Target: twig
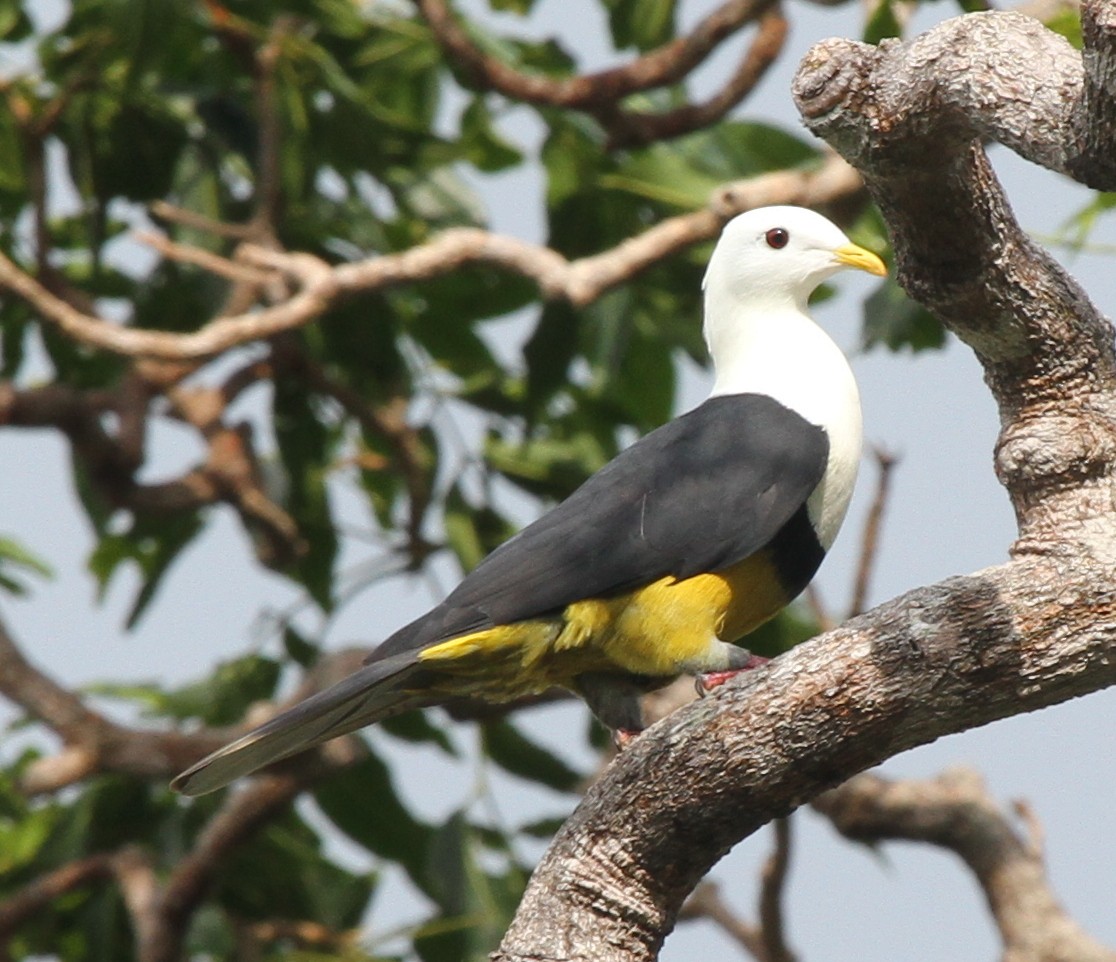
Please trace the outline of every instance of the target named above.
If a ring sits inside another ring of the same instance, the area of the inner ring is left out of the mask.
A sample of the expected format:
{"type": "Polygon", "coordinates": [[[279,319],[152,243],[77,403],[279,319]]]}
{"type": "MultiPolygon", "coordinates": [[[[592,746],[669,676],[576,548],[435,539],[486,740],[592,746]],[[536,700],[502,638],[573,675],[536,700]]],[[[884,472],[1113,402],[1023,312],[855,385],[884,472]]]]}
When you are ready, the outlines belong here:
{"type": "Polygon", "coordinates": [[[113,873],[113,856],[106,854],[96,854],[64,865],[37,878],[0,901],[0,939],[10,938],[18,927],[25,921],[66,893],[81,887],[111,878],[113,873]]]}
{"type": "Polygon", "coordinates": [[[139,941],[137,955],[145,962],[175,962],[180,956],[189,918],[207,892],[223,859],[238,845],[282,811],[305,787],[304,782],[290,775],[262,777],[243,790],[229,796],[221,808],[206,825],[189,854],[179,861],[168,878],[158,904],[155,924],[144,941],[139,941]]]}
{"type": "Polygon", "coordinates": [[[709,919],[759,962],[764,962],[765,947],[763,937],[759,927],[746,922],[738,917],[723,900],[717,883],[707,880],[700,883],[687,899],[679,913],[679,921],[701,918],[709,919]]]}
{"type": "Polygon", "coordinates": [[[805,588],[804,598],[820,631],[825,632],[837,626],[837,621],[830,612],[824,600],[816,583],[812,583],[805,588]]]}
{"type": "Polygon", "coordinates": [[[701,103],[689,104],[661,113],[650,113],[639,111],[619,111],[605,123],[609,132],[607,149],[612,150],[641,146],[658,141],[671,139],[712,125],[721,119],[752,91],[781,53],[787,34],[787,21],[775,7],[765,12],[760,19],[758,32],[734,73],[719,91],[701,103]]]}
{"type": "Polygon", "coordinates": [[[790,816],[774,819],[775,847],[765,864],[761,874],[761,883],[759,907],[760,930],[764,952],[763,957],[764,962],[796,962],[796,956],[786,943],[783,909],[782,905],[789,865],[791,841],[791,823],[790,816]]]}
{"type": "Polygon", "coordinates": [[[275,279],[274,272],[265,271],[227,258],[196,246],[174,241],[153,231],[141,230],[135,233],[136,239],[156,250],[168,259],[201,267],[213,274],[237,282],[255,285],[262,285],[275,279]]]}
{"type": "Polygon", "coordinates": [[[872,576],[874,572],[882,528],[882,520],[889,500],[892,472],[898,461],[898,456],[878,447],[873,451],[878,471],[876,490],[863,529],[860,554],[848,616],[855,617],[866,610],[872,576]]]}
{"type": "Polygon", "coordinates": [[[215,220],[190,210],[182,208],[162,200],[152,201],[148,209],[155,219],[177,224],[201,232],[240,241],[247,240],[251,234],[251,225],[240,223],[229,223],[215,220]]]}

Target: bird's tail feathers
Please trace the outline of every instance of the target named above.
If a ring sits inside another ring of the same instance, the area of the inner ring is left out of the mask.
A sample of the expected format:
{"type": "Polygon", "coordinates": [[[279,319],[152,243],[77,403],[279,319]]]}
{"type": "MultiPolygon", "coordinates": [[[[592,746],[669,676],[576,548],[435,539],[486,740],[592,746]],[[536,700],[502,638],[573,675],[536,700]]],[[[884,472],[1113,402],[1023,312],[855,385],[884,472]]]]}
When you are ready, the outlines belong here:
{"type": "Polygon", "coordinates": [[[379,660],[365,666],[336,684],[283,712],[257,728],[199,761],[174,779],[170,785],[175,791],[192,796],[208,793],[258,769],[333,738],[352,732],[419,703],[412,693],[400,690],[400,686],[418,667],[413,653],[407,652],[379,660]]]}

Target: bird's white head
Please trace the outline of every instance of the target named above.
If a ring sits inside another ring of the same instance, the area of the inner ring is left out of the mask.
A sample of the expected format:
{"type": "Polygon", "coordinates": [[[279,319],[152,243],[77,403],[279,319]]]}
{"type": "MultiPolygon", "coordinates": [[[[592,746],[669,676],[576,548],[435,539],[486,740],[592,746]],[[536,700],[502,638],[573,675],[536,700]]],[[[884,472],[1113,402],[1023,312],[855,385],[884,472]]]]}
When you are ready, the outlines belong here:
{"type": "Polygon", "coordinates": [[[817,213],[799,207],[779,206],[753,209],[728,222],[711,257],[704,281],[705,299],[704,333],[717,372],[713,394],[768,393],[820,424],[835,393],[849,393],[843,385],[854,385],[843,354],[806,313],[808,297],[822,281],[846,267],[858,268],[882,276],[887,270],[878,256],[852,243],[838,227],[817,213]]]}
{"type": "Polygon", "coordinates": [[[724,298],[776,310],[793,306],[803,312],[810,295],[822,282],[843,268],[855,267],[881,276],[887,271],[879,257],[852,243],[836,225],[814,211],[790,206],[774,206],[751,210],[736,217],[726,225],[711,257],[703,284],[708,297],[724,298]]]}

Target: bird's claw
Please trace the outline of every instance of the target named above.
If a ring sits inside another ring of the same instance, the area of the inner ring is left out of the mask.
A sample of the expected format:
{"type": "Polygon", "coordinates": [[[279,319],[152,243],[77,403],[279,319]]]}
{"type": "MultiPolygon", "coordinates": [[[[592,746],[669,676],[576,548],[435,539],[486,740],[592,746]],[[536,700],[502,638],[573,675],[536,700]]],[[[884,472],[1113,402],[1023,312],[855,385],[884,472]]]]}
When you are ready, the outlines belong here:
{"type": "Polygon", "coordinates": [[[745,664],[737,668],[726,670],[703,673],[696,676],[695,685],[699,696],[703,697],[716,688],[724,684],[743,672],[753,670],[769,662],[769,658],[749,653],[748,659],[745,664]]]}

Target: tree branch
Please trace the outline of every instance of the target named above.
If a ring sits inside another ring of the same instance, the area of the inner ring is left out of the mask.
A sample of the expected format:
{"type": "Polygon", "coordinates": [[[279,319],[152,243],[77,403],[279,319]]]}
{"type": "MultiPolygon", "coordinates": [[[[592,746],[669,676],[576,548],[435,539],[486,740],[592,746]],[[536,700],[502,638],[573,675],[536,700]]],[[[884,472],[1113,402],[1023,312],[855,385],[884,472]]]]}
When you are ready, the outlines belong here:
{"type": "Polygon", "coordinates": [[[439,44],[474,86],[499,92],[512,99],[542,105],[596,112],[613,105],[630,94],[679,82],[703,62],[722,41],[762,15],[775,0],[728,0],[701,21],[689,35],[674,40],[626,65],[591,74],[559,79],[521,72],[482,52],[472,41],[443,0],[416,0],[416,4],[439,44]]]}
{"type": "Polygon", "coordinates": [[[873,452],[878,471],[876,490],[864,526],[852,597],[847,616],[852,617],[862,613],[866,610],[871,582],[874,571],[882,528],[882,521],[890,494],[892,473],[898,461],[897,456],[877,447],[873,452]]]}
{"type": "Polygon", "coordinates": [[[1077,532],[1069,541],[1089,540],[1093,533],[1080,521],[1095,514],[1108,494],[1105,483],[1116,461],[1116,365],[1111,328],[1075,282],[1019,228],[984,155],[980,141],[990,136],[1037,162],[1066,173],[1081,155],[1077,131],[1082,124],[1103,127],[1104,119],[1080,120],[1088,105],[1082,96],[1087,63],[1065,41],[1025,16],[988,13],[951,19],[909,44],[864,45],[842,40],[823,41],[809,52],[794,83],[795,95],[808,125],[859,167],[892,233],[900,283],[975,350],[1000,409],[1003,430],[996,451],[996,472],[1011,494],[1021,529],[1015,551],[1042,551],[1067,533],[1056,529],[1066,523],[1077,532]],[[931,149],[937,163],[923,163],[931,149]]]}
{"type": "Polygon", "coordinates": [[[747,52],[732,75],[719,91],[703,102],[685,105],[662,113],[650,113],[639,111],[617,111],[615,116],[607,118],[609,134],[607,149],[612,150],[642,146],[653,142],[671,139],[712,125],[724,117],[752,91],[781,53],[787,34],[787,20],[776,7],[766,11],[759,20],[758,31],[747,52]]]}
{"type": "Polygon", "coordinates": [[[185,334],[129,328],[80,311],[58,298],[7,258],[0,254],[0,287],[27,301],[44,319],[78,343],[120,354],[177,361],[207,358],[244,343],[273,336],[313,322],[343,298],[410,282],[440,277],[469,264],[487,263],[534,280],[549,299],[561,298],[582,307],[612,288],[629,281],[659,260],[714,237],[725,222],[740,211],[767,204],[830,205],[849,198],[861,190],[858,176],[843,161],[830,156],[816,170],[769,173],[718,188],[706,210],[673,217],[606,252],[571,262],[549,248],[477,229],[464,228],[447,231],[425,244],[409,250],[333,267],[310,254],[286,254],[245,244],[238,253],[238,262],[259,268],[281,270],[302,285],[289,299],[257,311],[216,318],[194,332],[185,334]]]}
{"type": "Polygon", "coordinates": [[[774,817],[782,815],[840,781],[899,752],[949,734],[1116,684],[1116,580],[1110,566],[1062,563],[1050,558],[1022,560],[910,593],[801,646],[671,716],[644,733],[614,761],[561,830],[532,877],[518,913],[495,957],[500,962],[523,959],[653,960],[686,895],[731,846],[774,817]],[[1077,604],[1088,592],[1089,606],[1077,604]]]}
{"type": "Polygon", "coordinates": [[[988,794],[976,772],[960,769],[944,773],[933,780],[892,782],[870,774],[861,775],[816,799],[813,806],[832,821],[839,832],[850,839],[871,843],[897,839],[926,842],[954,851],[974,874],[984,893],[1002,938],[1005,962],[1116,962],[1116,952],[1094,941],[1066,913],[1049,886],[1040,848],[1018,832],[1011,821],[988,794]]]}

